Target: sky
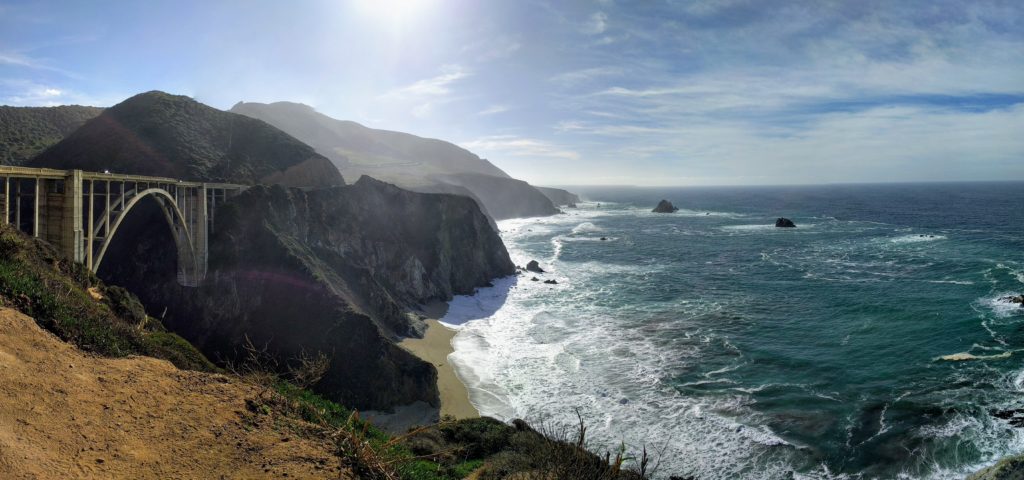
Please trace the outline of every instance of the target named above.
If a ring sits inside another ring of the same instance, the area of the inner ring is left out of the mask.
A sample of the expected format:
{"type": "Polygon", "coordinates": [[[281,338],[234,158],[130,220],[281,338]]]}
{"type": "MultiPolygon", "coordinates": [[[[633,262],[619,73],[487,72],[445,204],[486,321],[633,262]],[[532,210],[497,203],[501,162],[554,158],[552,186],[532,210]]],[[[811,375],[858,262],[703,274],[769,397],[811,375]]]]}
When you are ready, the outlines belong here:
{"type": "Polygon", "coordinates": [[[111,1],[15,2],[0,0],[0,104],[31,106],[74,104],[109,106],[149,89],[182,94],[223,110],[240,101],[305,103],[332,117],[454,142],[489,160],[512,175],[540,185],[720,185],[983,180],[1024,180],[1024,2],[1013,0],[844,1],[708,0],[676,1],[634,0],[509,0],[111,1]]]}

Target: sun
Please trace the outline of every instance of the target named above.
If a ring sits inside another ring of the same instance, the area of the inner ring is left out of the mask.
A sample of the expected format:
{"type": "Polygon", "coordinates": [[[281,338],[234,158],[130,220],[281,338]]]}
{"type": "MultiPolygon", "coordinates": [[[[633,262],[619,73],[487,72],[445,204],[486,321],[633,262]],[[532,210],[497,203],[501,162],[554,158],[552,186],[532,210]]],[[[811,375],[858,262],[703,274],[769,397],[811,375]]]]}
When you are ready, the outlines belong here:
{"type": "Polygon", "coordinates": [[[428,12],[437,0],[355,0],[355,10],[361,15],[368,17],[373,21],[383,25],[398,26],[404,26],[413,22],[420,16],[428,12]]]}

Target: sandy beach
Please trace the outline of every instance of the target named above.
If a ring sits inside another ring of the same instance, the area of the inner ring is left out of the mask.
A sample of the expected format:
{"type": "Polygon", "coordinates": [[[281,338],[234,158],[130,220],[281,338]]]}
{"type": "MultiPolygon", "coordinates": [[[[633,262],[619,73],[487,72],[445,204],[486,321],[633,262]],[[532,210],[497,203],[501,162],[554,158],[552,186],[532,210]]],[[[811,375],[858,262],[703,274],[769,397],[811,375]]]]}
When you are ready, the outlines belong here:
{"type": "MultiPolygon", "coordinates": [[[[414,338],[407,338],[401,341],[399,345],[424,360],[429,362],[435,366],[438,372],[438,386],[441,404],[440,413],[442,417],[451,416],[457,419],[478,417],[479,413],[474,406],[470,403],[468,391],[458,378],[453,367],[448,361],[448,355],[454,351],[451,342],[457,332],[443,325],[435,318],[430,318],[426,320],[428,327],[422,339],[414,338]]],[[[440,317],[434,312],[429,312],[431,317],[440,317]]]]}

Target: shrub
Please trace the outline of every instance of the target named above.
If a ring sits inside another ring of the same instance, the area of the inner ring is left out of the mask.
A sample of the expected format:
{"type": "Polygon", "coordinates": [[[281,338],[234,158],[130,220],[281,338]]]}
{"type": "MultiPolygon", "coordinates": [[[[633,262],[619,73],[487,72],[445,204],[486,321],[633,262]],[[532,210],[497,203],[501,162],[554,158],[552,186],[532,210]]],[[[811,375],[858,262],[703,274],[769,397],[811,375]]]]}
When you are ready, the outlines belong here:
{"type": "Polygon", "coordinates": [[[82,265],[67,260],[51,246],[39,240],[28,237],[9,226],[1,226],[0,231],[0,305],[12,307],[34,318],[39,325],[80,348],[106,356],[146,355],[168,360],[180,368],[205,371],[217,370],[212,363],[190,344],[176,335],[160,331],[150,332],[140,328],[143,323],[159,324],[157,320],[147,319],[140,301],[124,289],[106,286],[82,265]],[[99,301],[87,291],[92,286],[104,294],[104,301],[99,301]]]}

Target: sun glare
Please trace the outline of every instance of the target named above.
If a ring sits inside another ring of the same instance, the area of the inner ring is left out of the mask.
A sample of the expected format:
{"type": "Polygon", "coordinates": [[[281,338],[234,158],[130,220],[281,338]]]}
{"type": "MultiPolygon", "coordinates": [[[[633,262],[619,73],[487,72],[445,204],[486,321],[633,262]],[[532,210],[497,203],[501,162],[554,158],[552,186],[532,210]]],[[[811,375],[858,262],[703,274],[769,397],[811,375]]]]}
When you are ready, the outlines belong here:
{"type": "Polygon", "coordinates": [[[434,0],[355,0],[355,9],[359,14],[371,18],[380,24],[395,27],[400,27],[414,22],[417,17],[427,12],[435,2],[434,0]]]}

